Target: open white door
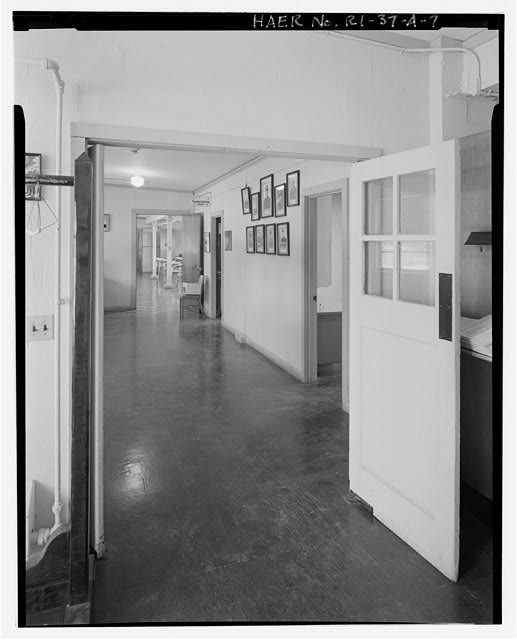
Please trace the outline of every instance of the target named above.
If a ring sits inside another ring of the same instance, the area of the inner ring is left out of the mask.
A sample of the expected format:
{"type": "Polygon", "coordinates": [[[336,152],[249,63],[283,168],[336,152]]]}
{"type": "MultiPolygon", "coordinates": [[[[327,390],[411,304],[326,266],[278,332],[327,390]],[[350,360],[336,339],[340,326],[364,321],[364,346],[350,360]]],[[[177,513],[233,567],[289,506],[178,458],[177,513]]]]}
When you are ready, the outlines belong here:
{"type": "Polygon", "coordinates": [[[374,515],[449,578],[457,581],[459,552],[459,253],[460,178],[459,147],[455,140],[366,161],[353,166],[351,174],[350,243],[350,489],[373,507],[374,515]]]}

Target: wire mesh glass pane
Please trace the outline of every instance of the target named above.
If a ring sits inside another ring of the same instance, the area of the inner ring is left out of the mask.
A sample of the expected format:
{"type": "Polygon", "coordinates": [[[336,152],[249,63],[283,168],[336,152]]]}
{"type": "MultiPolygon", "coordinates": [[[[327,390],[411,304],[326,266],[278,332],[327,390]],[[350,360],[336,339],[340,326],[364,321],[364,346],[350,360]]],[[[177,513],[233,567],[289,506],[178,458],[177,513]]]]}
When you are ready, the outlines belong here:
{"type": "Polygon", "coordinates": [[[435,277],[434,242],[430,241],[424,242],[407,242],[399,242],[399,299],[404,301],[432,306],[435,304],[435,277]]]}
{"type": "Polygon", "coordinates": [[[391,177],[370,181],[365,183],[365,201],[364,234],[391,234],[393,225],[393,181],[391,177]]]}
{"type": "Polygon", "coordinates": [[[364,293],[388,298],[393,298],[393,243],[381,241],[369,241],[364,243],[364,293]]]}
{"type": "Polygon", "coordinates": [[[399,179],[399,226],[401,234],[409,234],[430,235],[434,234],[435,200],[435,170],[431,170],[403,175],[399,179]]]}

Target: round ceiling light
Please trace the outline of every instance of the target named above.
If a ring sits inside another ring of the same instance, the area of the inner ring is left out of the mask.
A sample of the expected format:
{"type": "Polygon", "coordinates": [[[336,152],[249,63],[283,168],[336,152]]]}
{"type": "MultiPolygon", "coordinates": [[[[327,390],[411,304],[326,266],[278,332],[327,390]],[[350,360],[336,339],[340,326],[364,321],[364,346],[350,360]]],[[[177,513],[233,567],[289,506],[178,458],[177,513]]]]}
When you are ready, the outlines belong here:
{"type": "Polygon", "coordinates": [[[136,175],[131,177],[130,181],[132,185],[133,186],[137,188],[142,187],[144,183],[144,178],[140,176],[136,175]]]}

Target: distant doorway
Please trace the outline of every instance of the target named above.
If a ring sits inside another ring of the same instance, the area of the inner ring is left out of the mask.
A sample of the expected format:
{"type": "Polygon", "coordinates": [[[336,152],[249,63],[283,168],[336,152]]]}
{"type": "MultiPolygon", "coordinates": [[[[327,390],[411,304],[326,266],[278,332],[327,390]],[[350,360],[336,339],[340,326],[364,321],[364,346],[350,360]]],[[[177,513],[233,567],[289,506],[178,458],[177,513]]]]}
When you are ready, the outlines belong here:
{"type": "Polygon", "coordinates": [[[215,235],[216,241],[216,317],[220,319],[222,312],[221,303],[222,281],[222,221],[220,215],[215,219],[216,225],[216,231],[215,235]]]}

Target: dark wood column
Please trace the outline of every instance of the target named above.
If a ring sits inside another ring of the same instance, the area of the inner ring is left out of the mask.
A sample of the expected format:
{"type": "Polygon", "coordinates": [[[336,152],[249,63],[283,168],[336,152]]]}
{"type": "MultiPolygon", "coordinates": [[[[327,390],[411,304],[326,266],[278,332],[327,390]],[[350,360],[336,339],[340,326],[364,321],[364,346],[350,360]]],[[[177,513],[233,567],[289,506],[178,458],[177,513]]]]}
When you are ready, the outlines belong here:
{"type": "Polygon", "coordinates": [[[75,162],[76,236],[75,291],[75,321],[73,355],[72,401],[71,495],[70,568],[70,586],[69,603],[71,607],[86,602],[88,598],[89,509],[89,443],[90,421],[90,386],[91,298],[92,208],[93,162],[87,154],[83,153],[75,162]]]}

